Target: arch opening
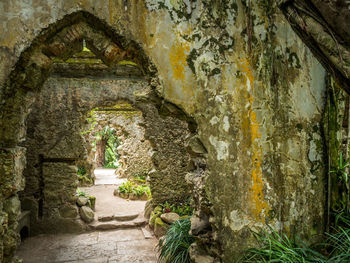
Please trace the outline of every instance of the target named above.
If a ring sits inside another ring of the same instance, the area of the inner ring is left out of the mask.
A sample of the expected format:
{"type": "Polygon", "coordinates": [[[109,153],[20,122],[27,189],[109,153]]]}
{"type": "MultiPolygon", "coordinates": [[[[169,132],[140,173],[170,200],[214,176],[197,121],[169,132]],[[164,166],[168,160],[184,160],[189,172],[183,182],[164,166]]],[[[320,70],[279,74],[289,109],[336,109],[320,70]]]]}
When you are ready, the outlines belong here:
{"type": "Polygon", "coordinates": [[[205,168],[205,151],[198,153],[186,149],[189,140],[196,136],[196,122],[178,107],[164,100],[156,91],[159,84],[155,68],[135,42],[110,36],[112,31],[107,27],[106,31],[101,30],[105,24],[100,21],[92,26],[89,21],[90,15],[84,12],[78,12],[59,22],[43,32],[22,55],[8,81],[4,100],[0,134],[2,148],[9,152],[16,152],[17,163],[22,165],[15,175],[21,179],[23,168],[27,183],[8,190],[11,195],[21,190],[20,195],[23,209],[31,210],[31,219],[33,232],[45,232],[42,222],[47,217],[46,226],[55,232],[59,229],[65,229],[69,232],[73,232],[75,227],[68,226],[70,217],[76,217],[71,208],[76,201],[75,196],[76,185],[72,183],[71,188],[59,188],[54,184],[48,189],[44,189],[55,180],[66,181],[61,175],[76,176],[76,162],[82,158],[82,151],[74,151],[69,146],[75,135],[70,126],[65,126],[66,133],[57,132],[58,138],[52,138],[48,148],[41,148],[37,145],[33,148],[28,148],[28,139],[35,139],[45,145],[46,139],[40,132],[41,125],[28,127],[26,121],[38,124],[43,120],[52,124],[48,130],[54,131],[58,126],[50,116],[41,112],[40,106],[47,104],[59,112],[60,99],[68,101],[73,113],[79,112],[77,118],[81,120],[92,106],[110,106],[119,100],[126,100],[141,112],[145,120],[145,138],[150,141],[153,148],[152,161],[155,168],[150,176],[150,181],[153,200],[153,206],[166,202],[178,203],[190,195],[190,190],[185,178],[186,173],[197,169],[200,163],[201,169],[205,168]],[[77,54],[84,52],[84,41],[87,48],[108,66],[101,69],[99,76],[90,76],[84,79],[84,74],[93,72],[97,68],[101,68],[100,63],[93,63],[79,67],[81,74],[66,69],[73,69],[76,65],[67,61],[71,58],[82,59],[77,54]],[[78,86],[85,82],[90,89],[97,93],[93,94],[97,101],[91,102],[88,92],[79,94],[78,86]],[[45,98],[44,89],[51,86],[54,93],[45,98]],[[57,87],[55,82],[59,77],[67,88],[57,87]],[[51,220],[53,215],[64,215],[64,218],[51,220]],[[113,91],[108,88],[114,84],[117,88],[113,91]],[[74,21],[73,25],[67,25],[67,21],[74,21]],[[58,189],[62,189],[56,195],[52,193],[58,189]],[[123,64],[125,60],[133,63],[123,64]],[[96,84],[102,80],[104,84],[96,84]],[[60,88],[62,93],[57,92],[60,88]]]}

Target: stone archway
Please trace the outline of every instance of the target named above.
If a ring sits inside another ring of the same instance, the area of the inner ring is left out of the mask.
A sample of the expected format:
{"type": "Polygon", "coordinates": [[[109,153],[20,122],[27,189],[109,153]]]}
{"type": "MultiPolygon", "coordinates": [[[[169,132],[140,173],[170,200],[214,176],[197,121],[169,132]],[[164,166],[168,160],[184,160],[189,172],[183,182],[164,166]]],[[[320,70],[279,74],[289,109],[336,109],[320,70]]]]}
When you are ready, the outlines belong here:
{"type": "MultiPolygon", "coordinates": [[[[17,195],[18,191],[23,190],[24,184],[22,173],[26,162],[25,155],[26,149],[20,146],[26,137],[26,119],[35,100],[35,97],[50,74],[52,69],[53,58],[57,57],[65,60],[75,53],[81,51],[81,44],[84,38],[89,48],[107,65],[111,67],[120,61],[125,59],[134,61],[146,77],[147,84],[140,89],[133,92],[117,94],[115,99],[126,99],[143,112],[146,123],[145,128],[147,137],[155,150],[152,160],[156,168],[151,177],[151,187],[154,203],[160,203],[166,201],[176,201],[189,195],[189,188],[184,178],[186,173],[197,168],[195,164],[196,160],[191,159],[191,155],[186,149],[186,141],[196,134],[196,123],[176,106],[167,102],[156,92],[158,83],[156,70],[136,42],[127,40],[113,32],[101,21],[86,12],[79,12],[68,16],[42,32],[28,49],[23,53],[9,79],[4,94],[4,100],[0,122],[1,156],[0,160],[5,173],[3,192],[4,204],[13,212],[8,214],[8,227],[4,232],[4,259],[10,259],[16,247],[19,237],[16,231],[17,223],[16,219],[20,212],[20,203],[17,195]]],[[[54,170],[59,170],[68,174],[74,174],[72,166],[76,157],[50,156],[41,155],[39,167],[50,174],[54,170]]],[[[62,205],[71,202],[71,194],[62,189],[62,205]]],[[[38,216],[43,216],[38,208],[38,216]]],[[[199,157],[196,152],[193,156],[199,157]]],[[[35,205],[40,206],[40,201],[35,205]]],[[[54,225],[58,222],[50,222],[54,225]]]]}

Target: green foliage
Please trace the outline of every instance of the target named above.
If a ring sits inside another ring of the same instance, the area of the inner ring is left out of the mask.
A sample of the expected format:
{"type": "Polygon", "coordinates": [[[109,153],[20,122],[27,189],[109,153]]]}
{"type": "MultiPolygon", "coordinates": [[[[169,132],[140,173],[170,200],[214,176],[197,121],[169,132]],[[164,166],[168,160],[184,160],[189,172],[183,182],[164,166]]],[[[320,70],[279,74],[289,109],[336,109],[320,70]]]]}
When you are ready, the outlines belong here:
{"type": "Polygon", "coordinates": [[[286,235],[278,233],[271,228],[269,228],[269,232],[263,231],[259,233],[253,232],[260,246],[259,248],[252,248],[247,250],[240,261],[245,263],[254,262],[288,262],[292,263],[297,262],[301,262],[310,263],[314,262],[323,263],[333,263],[350,262],[350,215],[348,214],[342,213],[335,216],[335,226],[332,233],[327,233],[325,234],[327,238],[325,242],[309,246],[297,239],[289,239],[286,235]]]}
{"type": "Polygon", "coordinates": [[[143,185],[137,185],[133,182],[128,180],[128,181],[121,183],[123,184],[119,186],[119,191],[120,193],[135,194],[138,196],[143,196],[141,195],[147,194],[147,195],[149,199],[151,198],[151,194],[149,186],[143,185]]]}
{"type": "Polygon", "coordinates": [[[181,216],[190,215],[188,216],[192,215],[193,211],[193,209],[190,205],[190,199],[188,199],[183,202],[184,203],[174,204],[170,204],[167,202],[161,205],[164,213],[172,212],[176,213],[181,216]]]}
{"type": "Polygon", "coordinates": [[[133,182],[129,181],[125,181],[127,182],[123,182],[122,185],[119,186],[119,192],[122,193],[133,193],[133,190],[136,186],[133,182]]]}
{"type": "Polygon", "coordinates": [[[146,183],[146,178],[149,172],[148,170],[144,170],[141,172],[137,173],[134,175],[132,180],[136,182],[134,183],[141,184],[146,184],[147,182],[146,183]]]}
{"type": "Polygon", "coordinates": [[[81,132],[82,135],[85,135],[91,133],[95,128],[97,124],[97,121],[95,117],[94,118],[94,113],[95,109],[91,110],[88,114],[88,115],[86,119],[88,123],[88,129],[85,131],[81,132]]]}
{"type": "Polygon", "coordinates": [[[93,184],[93,179],[88,175],[85,167],[78,167],[77,175],[78,177],[80,187],[81,186],[85,186],[93,184]]]}
{"type": "Polygon", "coordinates": [[[105,164],[104,168],[118,168],[118,162],[119,156],[117,152],[117,148],[120,144],[120,142],[117,136],[116,135],[116,130],[113,128],[108,127],[110,126],[106,126],[103,130],[99,131],[96,135],[96,141],[99,140],[105,140],[107,141],[106,145],[105,158],[105,164]]]}
{"type": "Polygon", "coordinates": [[[312,262],[325,262],[326,258],[315,250],[310,248],[306,245],[300,240],[293,240],[289,239],[286,235],[283,234],[281,235],[270,227],[270,233],[263,231],[259,233],[253,232],[257,240],[260,245],[260,248],[252,248],[247,250],[240,262],[246,262],[244,263],[253,262],[288,262],[292,263],[297,262],[303,262],[307,263],[312,262]]]}
{"type": "Polygon", "coordinates": [[[84,167],[78,167],[77,175],[85,175],[86,173],[86,168],[84,167]]]}
{"type": "Polygon", "coordinates": [[[83,191],[79,188],[77,188],[76,193],[77,196],[85,196],[86,198],[87,194],[87,193],[83,191]]]}
{"type": "Polygon", "coordinates": [[[337,204],[333,204],[333,210],[337,212],[349,212],[349,179],[348,170],[350,166],[350,164],[349,160],[345,160],[344,161],[343,156],[341,152],[338,161],[337,166],[330,170],[330,175],[334,175],[337,177],[338,185],[339,192],[341,193],[339,197],[340,199],[341,200],[337,200],[337,204]]]}
{"type": "Polygon", "coordinates": [[[163,239],[160,240],[157,246],[160,254],[159,257],[158,262],[167,263],[187,263],[191,262],[189,254],[189,250],[190,246],[194,241],[194,239],[189,233],[191,225],[189,218],[179,220],[175,221],[170,227],[163,239]]]}
{"type": "Polygon", "coordinates": [[[326,243],[330,252],[329,262],[335,263],[338,262],[350,262],[350,214],[341,213],[335,216],[335,222],[336,224],[333,233],[326,233],[327,239],[326,243]]]}

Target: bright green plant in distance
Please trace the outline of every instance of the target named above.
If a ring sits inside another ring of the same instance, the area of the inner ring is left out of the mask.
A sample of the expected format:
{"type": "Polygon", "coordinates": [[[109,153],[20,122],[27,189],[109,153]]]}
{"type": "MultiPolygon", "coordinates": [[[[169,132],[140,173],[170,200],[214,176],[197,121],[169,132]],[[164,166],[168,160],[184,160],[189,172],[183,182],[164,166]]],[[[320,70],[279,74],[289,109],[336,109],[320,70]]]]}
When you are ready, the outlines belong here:
{"type": "Polygon", "coordinates": [[[121,193],[125,193],[129,194],[133,193],[137,195],[137,196],[141,196],[145,194],[146,193],[149,199],[151,196],[151,194],[149,186],[143,185],[137,185],[131,181],[128,180],[128,181],[122,183],[119,187],[119,192],[121,193]]]}

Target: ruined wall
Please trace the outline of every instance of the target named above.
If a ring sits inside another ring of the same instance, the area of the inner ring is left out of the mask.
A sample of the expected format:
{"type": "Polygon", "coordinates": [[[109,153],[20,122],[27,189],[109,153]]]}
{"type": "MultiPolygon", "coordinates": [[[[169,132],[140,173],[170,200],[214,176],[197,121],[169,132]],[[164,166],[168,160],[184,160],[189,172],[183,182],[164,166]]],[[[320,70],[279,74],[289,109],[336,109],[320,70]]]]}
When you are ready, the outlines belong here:
{"type": "MultiPolygon", "coordinates": [[[[185,111],[189,115],[193,116],[198,124],[199,137],[208,153],[207,173],[200,174],[203,178],[202,193],[206,193],[210,208],[209,212],[195,211],[202,218],[210,217],[210,227],[213,232],[210,238],[219,245],[215,248],[202,237],[200,249],[206,250],[213,256],[221,256],[224,262],[229,262],[239,256],[239,252],[253,240],[249,230],[264,226],[265,222],[278,229],[284,229],[288,233],[297,233],[307,239],[323,230],[324,202],[324,173],[322,133],[320,123],[324,108],[325,72],[292,30],[276,7],[275,1],[245,1],[241,0],[223,1],[212,0],[190,1],[165,1],[161,5],[159,1],[119,0],[106,2],[93,0],[52,2],[40,0],[32,4],[7,0],[0,4],[0,33],[0,84],[4,83],[22,51],[28,47],[41,30],[70,13],[81,10],[87,11],[103,20],[117,32],[129,39],[137,40],[158,69],[160,83],[157,87],[159,94],[185,111]]],[[[17,118],[8,120],[7,125],[18,125],[22,120],[17,118]]],[[[23,105],[20,110],[25,114],[26,109],[23,105]]]]}
{"type": "Polygon", "coordinates": [[[101,109],[93,112],[92,116],[93,122],[96,122],[95,127],[91,130],[89,138],[87,138],[90,144],[95,140],[93,134],[107,126],[116,130],[116,134],[120,143],[117,150],[119,157],[118,163],[120,164],[115,173],[123,177],[134,177],[138,175],[144,175],[153,169],[153,164],[151,158],[153,151],[149,141],[145,139],[145,131],[143,127],[144,123],[142,112],[132,108],[130,104],[126,104],[121,102],[113,108],[109,108],[105,110],[101,109]]]}
{"type": "MultiPolygon", "coordinates": [[[[87,78],[82,79],[54,77],[47,80],[40,93],[36,98],[36,102],[27,120],[27,138],[23,146],[27,147],[27,164],[24,174],[26,181],[25,189],[21,194],[22,208],[32,211],[32,233],[53,232],[57,231],[64,232],[81,231],[86,228],[79,218],[78,214],[72,210],[76,210],[74,197],[77,186],[76,168],[70,166],[80,163],[87,158],[86,142],[82,134],[84,130],[87,114],[91,109],[116,105],[121,99],[136,103],[134,93],[148,90],[148,83],[142,80],[99,79],[95,80],[87,78]],[[76,217],[62,215],[61,210],[67,211],[68,205],[76,217]]],[[[147,168],[152,170],[153,166],[152,161],[156,161],[154,173],[150,182],[154,203],[169,201],[180,201],[188,195],[188,190],[184,177],[189,165],[189,158],[184,145],[185,139],[188,134],[186,121],[176,120],[169,116],[164,119],[159,114],[154,104],[147,102],[139,104],[144,111],[145,120],[143,120],[141,111],[128,118],[119,114],[99,112],[98,116],[94,115],[97,130],[99,125],[108,125],[120,127],[134,136],[130,140],[145,140],[145,129],[140,127],[136,128],[141,122],[146,127],[147,135],[153,143],[155,149],[149,153],[151,146],[148,141],[145,150],[142,144],[133,150],[141,150],[138,154],[146,154],[145,158],[140,158],[136,163],[141,165],[146,164],[151,166],[142,168],[138,166],[130,169],[130,173],[147,168]]],[[[134,157],[130,163],[135,163],[134,157]]]]}

